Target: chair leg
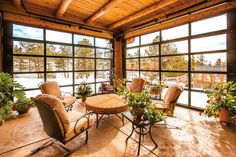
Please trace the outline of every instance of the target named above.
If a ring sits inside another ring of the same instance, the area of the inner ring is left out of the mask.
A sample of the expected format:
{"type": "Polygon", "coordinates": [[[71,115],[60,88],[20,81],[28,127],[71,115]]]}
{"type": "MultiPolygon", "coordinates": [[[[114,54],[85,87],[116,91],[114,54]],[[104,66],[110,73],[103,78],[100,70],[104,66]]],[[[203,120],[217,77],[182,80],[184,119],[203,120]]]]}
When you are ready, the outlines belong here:
{"type": "Polygon", "coordinates": [[[53,144],[53,142],[54,144],[56,140],[54,139],[50,139],[50,140],[44,143],[40,146],[31,150],[32,153],[35,153],[39,151],[40,150],[41,150],[46,147],[53,144]]]}

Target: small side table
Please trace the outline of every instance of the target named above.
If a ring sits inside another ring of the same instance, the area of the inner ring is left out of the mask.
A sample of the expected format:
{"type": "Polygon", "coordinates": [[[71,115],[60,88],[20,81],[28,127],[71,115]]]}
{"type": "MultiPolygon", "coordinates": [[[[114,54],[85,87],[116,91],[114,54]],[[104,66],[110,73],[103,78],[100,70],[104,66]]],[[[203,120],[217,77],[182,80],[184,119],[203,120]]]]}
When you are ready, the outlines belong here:
{"type": "Polygon", "coordinates": [[[157,148],[158,146],[154,140],[152,136],[151,130],[154,123],[153,123],[149,120],[142,121],[138,121],[134,120],[130,112],[128,111],[120,113],[122,114],[122,119],[123,117],[125,118],[132,123],[132,130],[130,135],[126,138],[126,143],[128,140],[132,135],[134,131],[139,134],[138,150],[137,156],[139,156],[140,152],[141,138],[142,135],[149,134],[150,137],[155,146],[153,149],[153,150],[157,148]]]}

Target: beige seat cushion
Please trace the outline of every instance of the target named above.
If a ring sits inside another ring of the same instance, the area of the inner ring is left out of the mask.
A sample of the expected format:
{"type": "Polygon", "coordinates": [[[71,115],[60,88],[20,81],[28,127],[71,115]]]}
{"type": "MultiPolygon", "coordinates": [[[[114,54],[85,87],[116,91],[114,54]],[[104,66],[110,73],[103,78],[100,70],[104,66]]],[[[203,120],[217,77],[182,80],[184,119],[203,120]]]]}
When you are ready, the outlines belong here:
{"type": "Polygon", "coordinates": [[[76,124],[76,122],[82,115],[83,117],[83,114],[79,112],[75,111],[71,111],[67,113],[67,114],[69,118],[70,123],[70,127],[67,133],[66,134],[66,140],[68,140],[75,136],[76,135],[77,132],[77,134],[81,132],[82,131],[84,130],[82,129],[86,129],[92,126],[94,122],[94,120],[90,115],[89,122],[89,127],[88,125],[87,118],[83,118],[76,124]],[[74,129],[75,123],[76,125],[76,132],[75,134],[74,129]]]}
{"type": "Polygon", "coordinates": [[[45,94],[49,94],[53,95],[57,97],[61,97],[62,96],[60,88],[57,82],[55,81],[48,81],[43,83],[39,86],[39,87],[42,93],[45,94]]]}
{"type": "Polygon", "coordinates": [[[146,81],[144,79],[140,78],[137,78],[133,79],[133,80],[129,88],[130,92],[142,92],[143,89],[146,83],[146,81]]]}
{"type": "MultiPolygon", "coordinates": [[[[65,132],[69,132],[68,131],[70,128],[70,124],[69,119],[67,115],[67,113],[64,108],[64,106],[61,101],[61,100],[56,97],[56,96],[48,94],[43,94],[39,95],[35,98],[47,104],[58,114],[55,114],[59,117],[58,119],[59,123],[61,119],[61,121],[63,126],[64,126],[65,130],[65,132]]],[[[62,126],[60,126],[62,130],[63,130],[62,126]]]]}
{"type": "Polygon", "coordinates": [[[73,104],[76,100],[76,98],[72,96],[65,96],[62,98],[62,102],[64,106],[67,106],[73,104]]]}

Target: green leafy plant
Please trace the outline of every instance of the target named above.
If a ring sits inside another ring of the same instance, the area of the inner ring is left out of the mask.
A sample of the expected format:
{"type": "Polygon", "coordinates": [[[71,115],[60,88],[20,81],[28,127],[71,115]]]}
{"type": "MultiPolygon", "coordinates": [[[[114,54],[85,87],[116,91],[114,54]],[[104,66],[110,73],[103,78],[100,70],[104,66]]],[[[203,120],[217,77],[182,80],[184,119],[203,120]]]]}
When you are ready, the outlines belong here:
{"type": "Polygon", "coordinates": [[[28,112],[29,108],[30,109],[33,105],[34,107],[33,102],[30,98],[24,97],[20,97],[22,98],[18,98],[18,99],[14,105],[13,108],[20,114],[22,114],[28,112]]]}
{"type": "Polygon", "coordinates": [[[153,122],[156,122],[164,119],[165,118],[165,114],[161,111],[160,110],[156,110],[151,100],[151,95],[150,95],[148,90],[146,90],[146,89],[141,92],[129,92],[124,84],[120,86],[122,87],[118,87],[118,93],[121,95],[123,95],[123,98],[127,104],[132,115],[135,119],[144,120],[149,120],[153,122]]]}
{"type": "Polygon", "coordinates": [[[150,87],[163,88],[166,86],[166,83],[162,81],[161,81],[157,83],[152,83],[150,86],[150,87]]]}
{"type": "Polygon", "coordinates": [[[1,72],[0,75],[0,121],[1,119],[3,120],[8,118],[11,117],[12,113],[11,105],[13,104],[13,98],[19,98],[23,96],[24,96],[23,87],[22,85],[13,80],[12,76],[10,74],[1,72]]]}
{"type": "Polygon", "coordinates": [[[149,86],[151,95],[152,94],[161,94],[162,90],[166,85],[166,83],[161,81],[160,82],[151,84],[149,86]]]}
{"type": "Polygon", "coordinates": [[[222,108],[222,107],[228,110],[229,112],[229,116],[230,116],[232,120],[236,117],[236,83],[230,81],[226,83],[220,83],[216,84],[214,88],[207,94],[208,99],[207,104],[204,110],[204,114],[208,116],[209,117],[213,116],[216,117],[219,115],[220,108],[222,108]]]}
{"type": "Polygon", "coordinates": [[[90,96],[92,93],[93,92],[91,86],[85,82],[82,82],[76,89],[76,95],[81,96],[90,96]]]}

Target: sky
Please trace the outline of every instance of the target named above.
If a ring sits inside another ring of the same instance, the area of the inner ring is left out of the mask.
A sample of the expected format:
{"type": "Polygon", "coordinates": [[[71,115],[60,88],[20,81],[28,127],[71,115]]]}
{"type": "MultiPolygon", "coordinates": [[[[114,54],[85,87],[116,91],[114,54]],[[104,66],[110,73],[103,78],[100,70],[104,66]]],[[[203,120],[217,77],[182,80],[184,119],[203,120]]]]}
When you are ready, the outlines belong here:
{"type": "MultiPolygon", "coordinates": [[[[43,40],[43,29],[37,28],[32,27],[24,26],[13,24],[13,36],[16,37],[34,39],[39,40],[43,40]]],[[[46,30],[46,40],[48,41],[52,41],[66,43],[72,43],[72,34],[70,33],[61,32],[57,31],[50,30],[46,30]]],[[[95,38],[96,46],[105,47],[109,47],[110,45],[109,46],[110,41],[106,39],[99,38],[95,38]]],[[[93,46],[94,44],[94,38],[89,36],[77,35],[75,35],[75,43],[77,43],[83,39],[87,39],[92,42],[91,43],[93,46]]]]}
{"type": "MultiPolygon", "coordinates": [[[[220,30],[227,29],[227,17],[225,13],[224,15],[222,15],[207,19],[198,21],[191,23],[191,33],[192,35],[196,35],[209,32],[220,30]]],[[[219,35],[207,37],[196,39],[192,39],[191,42],[191,52],[198,52],[216,50],[225,50],[226,48],[226,34],[221,34],[223,35],[219,35]]],[[[179,26],[173,28],[162,30],[162,40],[169,40],[182,37],[187,37],[189,33],[188,32],[188,24],[183,25],[179,26]]],[[[219,54],[209,55],[204,55],[205,59],[212,62],[213,64],[219,58],[226,62],[226,54],[220,53],[219,54]]],[[[160,34],[159,30],[158,32],[156,32],[141,36],[141,42],[143,44],[151,43],[154,38],[158,35],[160,34]]],[[[178,42],[173,43],[177,46],[179,52],[184,53],[186,53],[188,48],[187,45],[187,40],[178,42]]],[[[137,46],[139,43],[139,38],[135,36],[135,39],[133,43],[128,45],[127,47],[137,46]]],[[[128,50],[131,51],[133,50],[128,50]]]]}
{"type": "MultiPolygon", "coordinates": [[[[226,49],[226,34],[219,35],[212,37],[207,37],[199,39],[191,39],[191,52],[197,52],[213,50],[219,50],[226,49]]],[[[191,23],[192,30],[191,34],[195,35],[212,31],[221,30],[227,28],[227,19],[226,14],[191,23]]],[[[43,29],[23,26],[14,24],[13,27],[13,37],[20,37],[41,40],[43,40],[43,29]]],[[[162,36],[163,40],[168,40],[176,38],[188,36],[188,25],[187,24],[179,26],[173,28],[162,30],[162,36]]],[[[67,33],[49,30],[46,30],[46,40],[51,41],[67,43],[72,43],[72,33],[67,33]]],[[[141,43],[146,44],[152,41],[155,37],[160,35],[160,31],[141,36],[141,43]]],[[[174,43],[178,49],[179,52],[183,53],[187,53],[187,40],[185,41],[180,41],[174,43]]],[[[220,54],[215,54],[213,58],[212,55],[205,55],[205,59],[211,61],[213,64],[219,56],[224,60],[226,60],[226,55],[220,54]]],[[[96,38],[96,46],[107,47],[109,42],[107,39],[96,38]]],[[[75,35],[75,42],[81,41],[83,39],[87,39],[93,44],[94,37],[92,37],[79,35],[75,35]]],[[[139,39],[140,38],[136,37],[133,43],[128,45],[128,47],[134,46],[139,44],[139,39]]]]}

